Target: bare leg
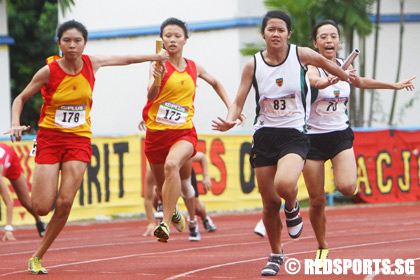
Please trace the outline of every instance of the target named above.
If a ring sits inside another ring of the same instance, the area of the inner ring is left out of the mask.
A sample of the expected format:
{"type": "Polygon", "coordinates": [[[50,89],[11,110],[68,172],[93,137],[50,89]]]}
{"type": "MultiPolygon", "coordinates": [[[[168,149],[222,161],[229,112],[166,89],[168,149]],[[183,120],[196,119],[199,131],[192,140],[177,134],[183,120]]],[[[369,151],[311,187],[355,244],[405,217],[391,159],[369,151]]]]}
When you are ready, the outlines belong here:
{"type": "Polygon", "coordinates": [[[194,197],[192,198],[183,198],[185,205],[188,211],[189,221],[194,221],[195,219],[195,201],[194,197]]]}
{"type": "Polygon", "coordinates": [[[279,211],[281,207],[281,198],[275,190],[274,185],[274,178],[276,170],[276,166],[268,166],[264,167],[259,167],[255,168],[259,190],[262,198],[263,206],[263,211],[262,213],[264,225],[265,225],[269,241],[271,247],[272,253],[277,254],[281,254],[281,233],[282,227],[280,215],[279,211]]]}
{"type": "Polygon", "coordinates": [[[282,226],[280,216],[281,198],[285,199],[285,207],[288,209],[292,209],[295,207],[297,194],[297,182],[304,165],[304,161],[298,154],[287,154],[278,161],[277,166],[268,166],[255,168],[259,188],[263,202],[263,220],[273,254],[281,254],[281,232],[282,226]]]}
{"type": "Polygon", "coordinates": [[[290,210],[295,207],[298,189],[297,184],[300,175],[303,169],[304,164],[304,160],[299,155],[291,153],[293,154],[288,154],[280,159],[277,164],[277,169],[274,180],[274,186],[279,196],[285,200],[285,208],[290,210]]]}
{"type": "Polygon", "coordinates": [[[326,201],[324,189],[324,161],[316,160],[308,160],[307,158],[304,168],[303,173],[304,177],[310,200],[310,206],[309,213],[311,224],[318,242],[319,247],[326,249],[329,247],[326,240],[326,220],[325,209],[326,201]]]}
{"type": "MultiPolygon", "coordinates": [[[[187,192],[189,196],[190,193],[193,194],[194,190],[192,185],[191,184],[191,178],[192,160],[190,159],[185,162],[180,170],[181,185],[182,184],[188,184],[188,187],[183,186],[185,187],[183,188],[189,188],[190,192],[187,192]]],[[[195,201],[194,196],[186,198],[184,197],[185,193],[183,196],[184,202],[188,212],[189,217],[189,221],[194,221],[195,219],[195,201]]]]}
{"type": "Polygon", "coordinates": [[[153,236],[153,231],[155,227],[155,220],[153,212],[153,202],[155,195],[154,196],[155,188],[155,184],[156,184],[152,173],[149,167],[148,167],[146,171],[145,189],[144,194],[144,204],[146,215],[148,222],[149,222],[146,230],[143,234],[143,236],[149,236],[147,235],[153,236]]]}
{"type": "Polygon", "coordinates": [[[164,165],[158,164],[159,165],[151,164],[151,167],[157,183],[158,189],[162,192],[163,212],[163,222],[169,225],[171,221],[173,212],[177,203],[179,197],[181,193],[181,185],[180,170],[183,164],[189,159],[190,159],[193,152],[193,145],[189,142],[183,141],[179,141],[172,146],[166,160],[164,165]]]}
{"type": "MultiPolygon", "coordinates": [[[[60,189],[56,203],[56,207],[53,215],[47,227],[44,238],[42,240],[40,245],[37,250],[32,256],[42,258],[45,253],[62,230],[67,221],[76,194],[80,187],[87,164],[86,162],[76,161],[70,161],[62,163],[60,189]]],[[[47,200],[47,203],[42,203],[44,198],[42,196],[45,192],[46,181],[48,176],[39,178],[42,174],[49,175],[50,178],[53,177],[51,173],[58,170],[58,164],[45,166],[41,165],[37,165],[38,169],[37,180],[34,179],[33,192],[32,196],[34,208],[39,210],[39,213],[43,213],[47,214],[52,205],[53,201],[51,199],[47,200]]],[[[46,198],[48,199],[51,195],[46,198]]]]}
{"type": "MultiPolygon", "coordinates": [[[[0,178],[0,194],[6,206],[6,225],[8,226],[12,226],[13,210],[13,202],[11,198],[10,194],[7,188],[7,185],[1,176],[0,178]]],[[[2,239],[3,240],[16,240],[12,232],[12,231],[7,230],[6,232],[5,230],[5,234],[2,239]]],[[[1,173],[3,171],[1,170],[0,170],[1,173]]]]}
{"type": "Polygon", "coordinates": [[[206,219],[207,215],[206,208],[204,204],[200,201],[198,197],[194,197],[195,201],[196,208],[195,206],[196,211],[196,215],[200,217],[201,221],[202,220],[206,219]]]}
{"type": "Polygon", "coordinates": [[[31,199],[29,195],[29,190],[26,179],[23,173],[22,173],[19,178],[15,180],[11,180],[11,183],[16,193],[19,200],[22,205],[34,218],[37,222],[40,221],[40,217],[36,214],[32,207],[32,204],[31,199]]]}
{"type": "Polygon", "coordinates": [[[331,161],[332,161],[334,177],[337,189],[344,195],[347,196],[353,195],[355,193],[357,186],[357,168],[353,148],[352,148],[342,151],[334,157],[331,161]]]}

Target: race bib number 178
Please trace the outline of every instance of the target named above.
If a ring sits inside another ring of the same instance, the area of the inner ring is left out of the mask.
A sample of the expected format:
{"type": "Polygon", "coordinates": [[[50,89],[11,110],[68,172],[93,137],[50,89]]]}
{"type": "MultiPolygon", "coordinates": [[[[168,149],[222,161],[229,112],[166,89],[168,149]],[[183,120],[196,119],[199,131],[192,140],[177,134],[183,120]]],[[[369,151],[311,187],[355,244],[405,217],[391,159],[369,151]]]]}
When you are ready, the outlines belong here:
{"type": "Polygon", "coordinates": [[[65,105],[58,108],[57,108],[55,116],[55,121],[56,125],[67,128],[72,128],[80,126],[86,123],[86,105],[74,106],[76,105],[65,105]]]}

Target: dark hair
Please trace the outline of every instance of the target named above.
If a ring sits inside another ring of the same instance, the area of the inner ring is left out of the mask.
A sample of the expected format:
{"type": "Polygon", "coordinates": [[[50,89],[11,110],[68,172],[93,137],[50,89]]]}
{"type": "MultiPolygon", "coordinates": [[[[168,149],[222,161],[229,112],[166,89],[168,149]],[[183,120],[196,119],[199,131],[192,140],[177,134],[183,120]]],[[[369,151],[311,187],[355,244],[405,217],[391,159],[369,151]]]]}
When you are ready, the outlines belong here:
{"type": "Polygon", "coordinates": [[[167,19],[161,24],[160,31],[160,36],[162,39],[163,33],[163,29],[168,25],[176,25],[182,28],[184,32],[185,37],[188,38],[189,38],[188,32],[187,23],[180,20],[176,18],[172,17],[171,17],[167,19]]]}
{"type": "Polygon", "coordinates": [[[88,32],[85,26],[81,23],[75,20],[70,20],[61,24],[57,29],[56,34],[58,41],[60,41],[62,36],[64,32],[70,29],[74,28],[81,32],[83,37],[86,42],[88,37],[88,32]]]}
{"type": "Polygon", "coordinates": [[[311,38],[312,41],[316,41],[317,33],[319,28],[325,25],[332,25],[337,29],[339,37],[340,35],[340,31],[338,26],[336,22],[332,20],[324,20],[319,22],[313,27],[312,31],[311,38]]]}
{"type": "Polygon", "coordinates": [[[281,11],[268,11],[264,17],[262,23],[261,29],[261,33],[264,33],[264,31],[267,25],[268,20],[275,18],[281,19],[282,20],[286,23],[289,34],[292,30],[291,29],[291,20],[289,16],[285,13],[281,11]]]}

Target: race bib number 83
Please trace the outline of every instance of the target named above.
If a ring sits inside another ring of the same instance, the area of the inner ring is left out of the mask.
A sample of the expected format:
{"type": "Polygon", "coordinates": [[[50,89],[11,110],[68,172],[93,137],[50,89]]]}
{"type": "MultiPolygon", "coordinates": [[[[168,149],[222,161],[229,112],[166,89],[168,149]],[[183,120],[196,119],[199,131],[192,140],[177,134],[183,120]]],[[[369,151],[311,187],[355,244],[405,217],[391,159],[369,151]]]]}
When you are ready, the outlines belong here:
{"type": "Polygon", "coordinates": [[[263,103],[263,108],[262,113],[263,113],[269,116],[285,116],[289,115],[294,114],[297,112],[297,108],[295,94],[291,94],[286,96],[278,98],[264,98],[263,103]]]}

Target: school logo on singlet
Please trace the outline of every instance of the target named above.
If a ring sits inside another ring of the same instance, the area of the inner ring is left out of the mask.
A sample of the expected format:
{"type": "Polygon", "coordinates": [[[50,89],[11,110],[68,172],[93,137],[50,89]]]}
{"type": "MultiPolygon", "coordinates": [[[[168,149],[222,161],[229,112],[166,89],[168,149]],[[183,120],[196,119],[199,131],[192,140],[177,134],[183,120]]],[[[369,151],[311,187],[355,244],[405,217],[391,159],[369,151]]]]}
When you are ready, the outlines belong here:
{"type": "Polygon", "coordinates": [[[335,90],[334,93],[334,95],[337,99],[340,95],[340,91],[339,90],[335,90]]]}
{"type": "Polygon", "coordinates": [[[280,78],[276,79],[276,83],[280,88],[283,84],[283,78],[280,78]]]}

